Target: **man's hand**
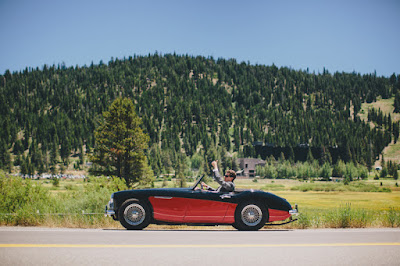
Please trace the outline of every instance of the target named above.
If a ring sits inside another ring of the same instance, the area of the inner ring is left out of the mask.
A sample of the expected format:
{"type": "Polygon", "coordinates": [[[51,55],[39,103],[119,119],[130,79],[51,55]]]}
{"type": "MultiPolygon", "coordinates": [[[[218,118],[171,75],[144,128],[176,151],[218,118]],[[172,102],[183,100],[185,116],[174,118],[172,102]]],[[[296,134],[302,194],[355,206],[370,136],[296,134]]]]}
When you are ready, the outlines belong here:
{"type": "Polygon", "coordinates": [[[203,187],[203,188],[208,189],[209,187],[206,183],[202,182],[201,183],[203,187]]]}
{"type": "Polygon", "coordinates": [[[212,168],[216,170],[218,169],[218,160],[214,161],[210,164],[214,167],[212,168]]]}

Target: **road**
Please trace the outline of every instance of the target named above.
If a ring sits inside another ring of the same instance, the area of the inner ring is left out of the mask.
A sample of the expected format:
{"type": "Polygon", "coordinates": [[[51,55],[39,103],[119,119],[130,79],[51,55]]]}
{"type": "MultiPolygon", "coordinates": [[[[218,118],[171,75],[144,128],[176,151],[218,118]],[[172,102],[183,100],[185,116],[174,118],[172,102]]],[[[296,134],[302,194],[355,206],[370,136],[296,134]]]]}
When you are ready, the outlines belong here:
{"type": "Polygon", "coordinates": [[[224,227],[219,230],[152,230],[135,231],[119,230],[85,229],[62,229],[19,227],[0,227],[0,265],[125,265],[129,264],[142,265],[253,265],[394,265],[400,265],[400,229],[330,229],[308,230],[263,230],[256,232],[243,232],[228,230],[224,227]]]}

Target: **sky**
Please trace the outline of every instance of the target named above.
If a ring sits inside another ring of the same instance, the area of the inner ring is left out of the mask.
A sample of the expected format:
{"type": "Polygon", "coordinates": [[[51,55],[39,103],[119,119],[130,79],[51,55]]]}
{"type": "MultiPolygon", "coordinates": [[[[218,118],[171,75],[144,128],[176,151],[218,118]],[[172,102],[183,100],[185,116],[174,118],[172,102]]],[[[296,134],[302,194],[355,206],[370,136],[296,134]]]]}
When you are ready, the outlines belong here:
{"type": "Polygon", "coordinates": [[[123,59],[133,55],[164,54],[170,53],[228,59],[232,58],[252,64],[273,65],[319,73],[325,68],[331,73],[338,72],[355,72],[363,74],[376,73],[380,76],[388,77],[394,73],[400,74],[400,0],[336,0],[332,1],[314,0],[285,0],[275,1],[263,0],[230,1],[221,0],[151,1],[121,0],[109,1],[70,0],[66,1],[52,0],[0,0],[0,74],[4,74],[6,70],[21,71],[28,67],[41,68],[45,65],[85,66],[102,61],[106,63],[113,58],[123,59]]]}

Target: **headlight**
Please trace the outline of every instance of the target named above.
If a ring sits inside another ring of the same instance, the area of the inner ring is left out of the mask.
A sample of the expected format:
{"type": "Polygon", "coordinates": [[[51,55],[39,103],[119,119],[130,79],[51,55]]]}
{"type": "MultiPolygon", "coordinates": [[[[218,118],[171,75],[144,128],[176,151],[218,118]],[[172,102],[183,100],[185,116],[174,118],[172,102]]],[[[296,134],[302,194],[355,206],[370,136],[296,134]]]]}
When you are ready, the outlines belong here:
{"type": "Polygon", "coordinates": [[[115,215],[114,206],[114,194],[112,194],[110,199],[105,208],[105,214],[106,216],[110,216],[113,217],[114,221],[116,219],[115,215]]]}

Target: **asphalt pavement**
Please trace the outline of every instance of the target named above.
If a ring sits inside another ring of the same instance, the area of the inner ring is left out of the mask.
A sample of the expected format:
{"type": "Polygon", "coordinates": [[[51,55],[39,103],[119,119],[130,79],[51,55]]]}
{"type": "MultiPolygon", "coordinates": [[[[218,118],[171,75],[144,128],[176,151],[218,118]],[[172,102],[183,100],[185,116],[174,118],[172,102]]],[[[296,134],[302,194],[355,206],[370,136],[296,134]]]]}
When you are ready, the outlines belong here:
{"type": "Polygon", "coordinates": [[[400,229],[329,229],[307,230],[263,230],[255,232],[241,232],[217,227],[212,230],[195,230],[191,229],[175,230],[151,230],[135,231],[103,229],[61,229],[26,227],[0,227],[0,265],[124,265],[128,264],[143,265],[221,265],[289,265],[400,265],[400,229]]]}

